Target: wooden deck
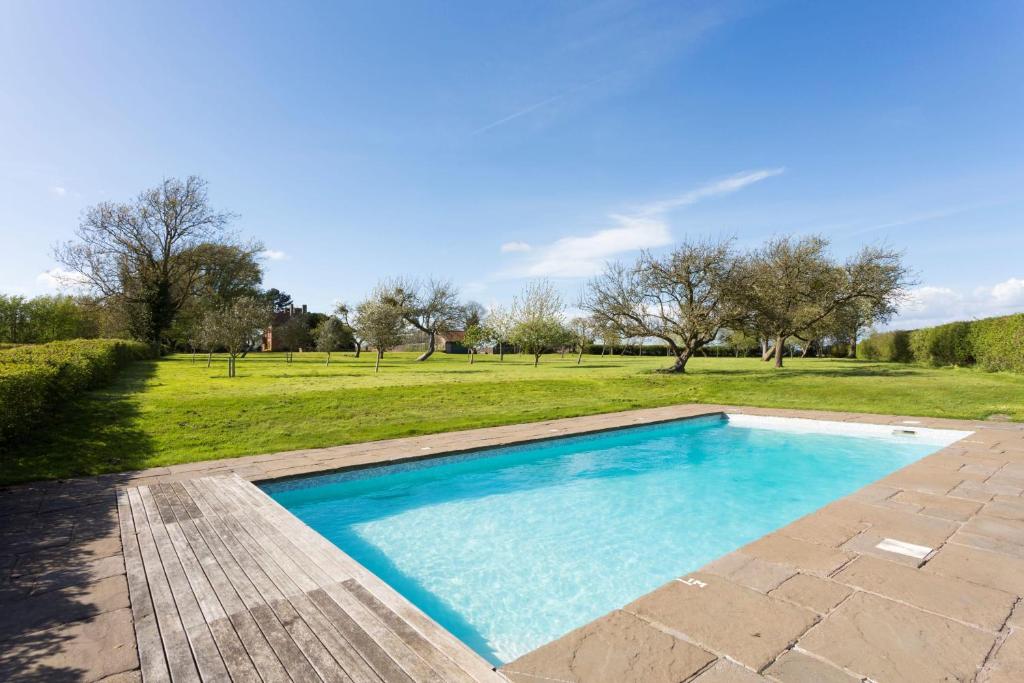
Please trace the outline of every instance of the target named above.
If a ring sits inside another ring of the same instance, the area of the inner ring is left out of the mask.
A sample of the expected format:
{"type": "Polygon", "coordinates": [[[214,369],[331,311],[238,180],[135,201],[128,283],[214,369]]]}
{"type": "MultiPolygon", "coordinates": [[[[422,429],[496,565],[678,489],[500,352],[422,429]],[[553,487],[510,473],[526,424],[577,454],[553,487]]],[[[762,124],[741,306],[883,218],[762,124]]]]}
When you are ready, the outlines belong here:
{"type": "Polygon", "coordinates": [[[126,569],[142,674],[145,681],[233,680],[238,681],[339,681],[357,683],[376,681],[505,681],[490,665],[351,558],[287,512],[250,483],[233,474],[118,490],[118,508],[126,569]]]}

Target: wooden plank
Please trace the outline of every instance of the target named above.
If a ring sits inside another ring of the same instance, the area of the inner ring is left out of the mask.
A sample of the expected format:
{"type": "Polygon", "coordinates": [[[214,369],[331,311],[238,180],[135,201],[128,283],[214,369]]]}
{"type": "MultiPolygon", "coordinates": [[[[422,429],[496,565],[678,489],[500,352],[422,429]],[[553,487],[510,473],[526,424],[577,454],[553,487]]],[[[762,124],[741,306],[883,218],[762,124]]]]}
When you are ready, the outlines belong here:
{"type": "Polygon", "coordinates": [[[216,514],[205,513],[205,520],[216,534],[223,546],[255,588],[265,603],[249,609],[261,627],[265,625],[271,629],[265,633],[291,677],[298,680],[321,680],[322,673],[328,673],[332,670],[327,661],[336,664],[316,637],[294,611],[284,597],[228,530],[217,502],[208,496],[201,480],[193,480],[185,484],[195,500],[199,496],[216,514]],[[279,620],[284,632],[274,627],[274,622],[279,620]]]}
{"type": "Polygon", "coordinates": [[[205,619],[198,602],[164,525],[169,518],[173,522],[173,516],[168,509],[161,514],[149,486],[138,488],[164,571],[201,678],[206,681],[231,681],[219,650],[205,619]]]}
{"type": "Polygon", "coordinates": [[[145,680],[154,683],[162,683],[171,681],[164,651],[136,533],[127,491],[120,488],[117,492],[117,501],[121,536],[132,615],[136,637],[141,671],[145,680]]]}
{"type": "MultiPolygon", "coordinates": [[[[312,560],[301,545],[309,545],[295,542],[296,536],[283,534],[272,525],[258,524],[252,521],[256,514],[242,514],[239,519],[244,522],[248,520],[250,534],[265,548],[276,547],[280,550],[273,556],[285,565],[285,570],[293,577],[301,573],[308,573],[311,582],[322,587],[340,583],[348,592],[353,593],[352,587],[358,587],[360,594],[355,596],[361,607],[346,598],[347,611],[361,627],[365,621],[373,622],[374,617],[394,634],[403,647],[374,624],[371,629],[387,642],[380,643],[394,659],[396,652],[403,653],[408,648],[407,665],[403,666],[414,679],[429,679],[438,676],[445,681],[471,681],[472,677],[460,668],[418,632],[360,585],[351,579],[339,582],[313,562],[303,562],[300,566],[290,558],[301,557],[312,560]],[[419,656],[433,671],[424,671],[412,655],[419,656]]],[[[237,478],[225,482],[224,491],[228,494],[234,493],[250,502],[250,508],[262,518],[271,501],[267,498],[253,500],[245,488],[254,489],[237,478]]],[[[301,525],[300,521],[296,519],[294,525],[301,525]]]]}
{"type": "MultiPolygon", "coordinates": [[[[319,588],[338,605],[346,618],[340,619],[338,610],[331,607],[322,610],[326,615],[374,668],[379,676],[388,681],[397,676],[395,664],[413,680],[442,682],[442,678],[414,650],[410,648],[369,610],[348,595],[341,585],[318,567],[315,562],[306,562],[300,567],[289,559],[289,553],[304,553],[296,546],[289,543],[285,546],[288,552],[283,552],[278,547],[276,556],[297,576],[301,576],[307,590],[319,588]],[[307,571],[319,577],[319,581],[306,575],[307,571]]],[[[264,533],[267,528],[277,530],[271,525],[262,524],[263,531],[254,529],[255,538],[263,545],[277,547],[264,533]]],[[[255,508],[251,507],[241,516],[250,519],[257,514],[262,517],[269,506],[259,500],[255,508]]],[[[241,480],[225,482],[224,495],[235,494],[241,501],[244,495],[237,487],[241,480]]],[[[302,523],[292,517],[296,532],[302,523]]]]}
{"type": "MultiPolygon", "coordinates": [[[[197,553],[228,614],[230,620],[260,675],[266,681],[286,681],[291,680],[273,645],[288,639],[282,625],[274,618],[268,623],[258,623],[252,610],[265,604],[251,583],[238,566],[205,519],[193,518],[190,524],[181,525],[190,544],[197,553]]],[[[188,492],[183,487],[178,491],[181,496],[187,496],[188,492]]]]}
{"type": "Polygon", "coordinates": [[[148,586],[152,599],[168,668],[172,681],[200,681],[199,676],[182,622],[172,595],[148,521],[139,490],[135,488],[128,491],[129,499],[136,528],[136,537],[138,541],[148,586]]]}
{"type": "Polygon", "coordinates": [[[474,679],[481,681],[503,681],[502,677],[496,673],[489,663],[444,629],[393,589],[338,548],[297,519],[289,512],[250,483],[234,476],[236,489],[249,500],[251,505],[258,509],[261,517],[267,519],[283,533],[302,542],[303,547],[311,558],[317,560],[325,571],[354,578],[383,604],[474,679]]]}
{"type": "MultiPolygon", "coordinates": [[[[358,655],[357,649],[344,637],[344,633],[335,627],[307,596],[307,591],[317,589],[320,584],[308,575],[304,567],[315,567],[298,547],[291,546],[286,553],[266,532],[269,526],[247,512],[242,512],[235,521],[240,525],[239,533],[246,533],[254,547],[262,550],[261,561],[272,560],[277,566],[267,566],[267,573],[280,585],[286,582],[295,582],[302,591],[289,597],[292,604],[322,641],[349,676],[358,681],[381,681],[380,677],[366,661],[358,655]]],[[[235,495],[235,491],[225,487],[220,493],[220,497],[235,495]]]]}
{"type": "Polygon", "coordinates": [[[256,681],[260,679],[252,662],[235,629],[231,627],[228,617],[202,566],[178,524],[172,524],[165,528],[198,602],[203,618],[207,624],[230,676],[233,681],[256,681]]]}
{"type": "MultiPolygon", "coordinates": [[[[273,557],[272,552],[277,550],[276,546],[262,544],[246,532],[234,515],[229,514],[221,518],[240,546],[246,550],[259,567],[274,584],[287,603],[283,604],[272,603],[283,619],[285,614],[302,620],[297,627],[305,645],[304,650],[308,657],[315,657],[314,665],[326,680],[351,682],[350,672],[358,674],[367,667],[358,657],[352,658],[351,648],[332,628],[309,601],[301,584],[306,577],[297,566],[282,565],[281,561],[288,558],[273,557]]],[[[218,500],[226,508],[229,502],[218,490],[214,480],[207,488],[208,500],[218,500]]],[[[372,671],[360,678],[373,680],[372,671]]],[[[307,583],[308,588],[316,585],[307,583]]]]}

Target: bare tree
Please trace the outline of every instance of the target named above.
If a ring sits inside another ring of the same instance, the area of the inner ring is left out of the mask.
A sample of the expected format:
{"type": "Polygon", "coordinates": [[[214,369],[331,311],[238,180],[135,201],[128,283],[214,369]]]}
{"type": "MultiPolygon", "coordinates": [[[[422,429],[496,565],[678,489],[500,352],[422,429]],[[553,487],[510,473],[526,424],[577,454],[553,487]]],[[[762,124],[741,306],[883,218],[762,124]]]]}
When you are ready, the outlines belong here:
{"type": "Polygon", "coordinates": [[[689,358],[716,338],[721,330],[739,320],[743,315],[737,303],[739,263],[729,241],[686,242],[664,257],[656,257],[649,253],[643,254],[634,265],[609,264],[603,274],[590,282],[582,304],[598,324],[612,329],[625,338],[637,337],[662,339],[667,345],[677,361],[665,371],[683,373],[689,358]]]}
{"type": "Polygon", "coordinates": [[[314,339],[317,350],[326,354],[326,360],[325,365],[329,366],[331,359],[331,353],[338,349],[345,337],[345,331],[342,322],[337,318],[333,316],[327,316],[320,324],[315,331],[314,335],[314,339]]]}
{"type": "Polygon", "coordinates": [[[533,356],[535,368],[539,363],[539,359],[545,351],[555,349],[566,343],[568,335],[564,323],[564,304],[561,297],[550,282],[546,280],[539,280],[531,283],[526,286],[520,296],[515,299],[512,308],[512,317],[515,322],[512,334],[512,341],[523,351],[533,356]]]}
{"type": "Polygon", "coordinates": [[[359,337],[376,349],[375,373],[379,371],[380,361],[384,352],[401,343],[405,332],[405,310],[387,293],[377,289],[370,298],[358,305],[352,327],[358,332],[359,337]]]}
{"type": "Polygon", "coordinates": [[[55,257],[73,276],[76,284],[83,285],[99,300],[122,302],[133,309],[132,319],[138,336],[156,347],[193,290],[200,276],[206,254],[198,247],[211,243],[221,244],[227,241],[226,227],[234,215],[216,211],[209,204],[206,181],[192,175],[185,180],[166,179],[159,185],[143,192],[131,203],[104,202],[87,209],[76,232],[78,240],[56,247],[55,257]]]}
{"type": "Polygon", "coordinates": [[[773,354],[776,367],[783,367],[783,351],[787,338],[809,331],[843,307],[859,302],[879,312],[894,310],[901,292],[911,284],[909,270],[903,265],[901,253],[885,247],[867,246],[844,264],[836,263],[827,252],[829,242],[822,236],[810,236],[802,238],[784,237],[773,239],[747,259],[744,269],[744,297],[754,320],[754,327],[767,333],[773,342],[773,354]]]}
{"type": "Polygon", "coordinates": [[[352,321],[354,312],[347,303],[342,302],[336,305],[335,310],[335,314],[340,320],[343,326],[352,336],[354,347],[354,358],[360,358],[361,349],[365,341],[358,329],[354,325],[352,321]]]}
{"type": "Polygon", "coordinates": [[[265,328],[271,316],[270,306],[263,298],[246,296],[207,312],[204,324],[205,333],[218,345],[223,347],[229,355],[228,368],[228,377],[236,377],[236,357],[250,349],[265,328]]]}
{"type": "Polygon", "coordinates": [[[405,320],[414,328],[426,334],[427,338],[427,349],[416,361],[424,361],[434,353],[436,346],[436,336],[458,328],[464,321],[465,310],[458,300],[458,291],[450,282],[431,279],[425,285],[413,280],[399,279],[386,284],[384,288],[387,294],[401,309],[405,320]]]}
{"type": "Polygon", "coordinates": [[[578,350],[577,365],[581,364],[582,358],[586,348],[593,340],[597,334],[597,326],[592,318],[588,317],[575,317],[570,321],[569,328],[572,335],[572,341],[578,350]]]}

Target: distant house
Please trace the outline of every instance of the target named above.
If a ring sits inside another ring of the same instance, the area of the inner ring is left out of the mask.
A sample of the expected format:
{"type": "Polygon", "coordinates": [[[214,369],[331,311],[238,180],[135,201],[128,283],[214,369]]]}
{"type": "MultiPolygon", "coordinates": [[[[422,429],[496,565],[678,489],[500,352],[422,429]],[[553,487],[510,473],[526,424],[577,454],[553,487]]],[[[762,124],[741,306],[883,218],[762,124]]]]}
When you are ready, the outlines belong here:
{"type": "Polygon", "coordinates": [[[304,303],[300,309],[290,304],[286,309],[274,313],[271,323],[262,334],[261,351],[274,351],[273,338],[273,330],[275,326],[280,326],[297,315],[304,315],[308,314],[307,307],[304,303]]]}
{"type": "Polygon", "coordinates": [[[468,353],[467,347],[462,343],[465,337],[465,331],[461,330],[453,330],[435,335],[435,344],[438,349],[446,353],[468,353]]]}

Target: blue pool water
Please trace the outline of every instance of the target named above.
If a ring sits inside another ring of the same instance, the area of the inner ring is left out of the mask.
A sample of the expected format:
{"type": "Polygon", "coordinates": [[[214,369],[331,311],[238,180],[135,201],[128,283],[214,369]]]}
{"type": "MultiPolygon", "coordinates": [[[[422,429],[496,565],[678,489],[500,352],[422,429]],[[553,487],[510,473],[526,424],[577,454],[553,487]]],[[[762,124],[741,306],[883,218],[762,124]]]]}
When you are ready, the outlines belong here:
{"type": "Polygon", "coordinates": [[[742,426],[714,416],[417,462],[269,484],[263,489],[286,508],[391,585],[456,636],[494,663],[507,662],[724,554],[938,449],[939,445],[912,437],[839,435],[742,426]]]}

